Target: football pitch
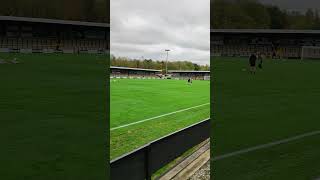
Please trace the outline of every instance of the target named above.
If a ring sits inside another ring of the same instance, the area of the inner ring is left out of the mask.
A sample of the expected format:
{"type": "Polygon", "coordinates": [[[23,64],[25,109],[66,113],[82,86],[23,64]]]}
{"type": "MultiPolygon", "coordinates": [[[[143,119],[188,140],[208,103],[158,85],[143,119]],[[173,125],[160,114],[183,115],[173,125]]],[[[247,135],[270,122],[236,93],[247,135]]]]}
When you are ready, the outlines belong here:
{"type": "Polygon", "coordinates": [[[0,140],[2,145],[0,149],[1,159],[0,173],[2,179],[72,179],[106,179],[107,177],[105,166],[107,160],[105,148],[108,136],[106,132],[107,125],[106,102],[106,71],[108,56],[92,55],[43,54],[18,54],[0,53],[0,59],[11,60],[16,57],[20,64],[0,64],[0,140]]]}
{"type": "Polygon", "coordinates": [[[246,180],[259,179],[259,180],[282,179],[298,180],[305,179],[313,180],[320,177],[320,115],[319,111],[320,93],[320,61],[314,60],[284,60],[278,61],[265,59],[262,70],[258,69],[256,75],[251,75],[248,71],[248,59],[236,58],[217,58],[212,58],[213,74],[213,93],[214,99],[212,140],[213,142],[211,160],[212,175],[214,179],[223,180],[237,179],[246,180]]]}
{"type": "Polygon", "coordinates": [[[111,159],[118,157],[150,142],[188,126],[206,119],[210,116],[210,81],[193,81],[193,85],[188,85],[186,80],[134,79],[111,79],[110,84],[111,89],[110,96],[110,114],[110,133],[111,159]]]}

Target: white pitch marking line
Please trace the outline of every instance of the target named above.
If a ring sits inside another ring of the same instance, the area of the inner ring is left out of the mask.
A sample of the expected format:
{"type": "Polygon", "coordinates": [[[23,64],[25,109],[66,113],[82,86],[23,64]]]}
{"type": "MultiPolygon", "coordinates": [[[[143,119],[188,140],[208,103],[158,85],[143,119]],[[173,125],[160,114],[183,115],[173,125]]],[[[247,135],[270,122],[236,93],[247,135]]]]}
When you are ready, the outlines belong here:
{"type": "Polygon", "coordinates": [[[211,103],[206,103],[204,104],[203,104],[191,107],[184,109],[183,109],[176,111],[164,114],[150,118],[149,118],[135,122],[124,125],[123,125],[116,127],[110,129],[110,131],[112,131],[118,129],[119,129],[133,125],[141,123],[152,120],[156,119],[170,115],[186,111],[192,109],[193,109],[204,106],[209,104],[211,103]]]}
{"type": "Polygon", "coordinates": [[[243,154],[254,151],[267,148],[278,145],[283,144],[297,140],[307,137],[318,135],[320,134],[320,131],[314,131],[312,132],[311,132],[303,134],[289,138],[273,142],[249,148],[233,152],[218,156],[214,157],[213,160],[214,161],[220,160],[231,157],[243,154]]]}

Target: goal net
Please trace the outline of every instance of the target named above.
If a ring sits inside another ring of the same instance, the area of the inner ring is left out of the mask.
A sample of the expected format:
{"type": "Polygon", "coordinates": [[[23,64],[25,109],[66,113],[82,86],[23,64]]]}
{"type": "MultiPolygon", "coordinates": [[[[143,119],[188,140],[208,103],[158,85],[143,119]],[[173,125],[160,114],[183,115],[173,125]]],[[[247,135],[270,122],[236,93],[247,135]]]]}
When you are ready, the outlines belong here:
{"type": "Polygon", "coordinates": [[[303,46],[301,52],[301,59],[320,59],[320,46],[303,46]]]}
{"type": "Polygon", "coordinates": [[[204,76],[204,80],[210,80],[210,76],[204,76]]]}

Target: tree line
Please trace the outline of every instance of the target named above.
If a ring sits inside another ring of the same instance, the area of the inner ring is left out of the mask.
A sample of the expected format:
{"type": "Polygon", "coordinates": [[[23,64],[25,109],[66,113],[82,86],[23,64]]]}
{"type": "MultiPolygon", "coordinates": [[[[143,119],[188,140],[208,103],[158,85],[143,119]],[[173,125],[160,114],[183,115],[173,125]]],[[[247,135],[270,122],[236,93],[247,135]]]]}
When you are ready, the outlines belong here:
{"type": "MultiPolygon", "coordinates": [[[[134,68],[155,69],[165,71],[166,67],[166,61],[158,61],[150,59],[132,59],[125,57],[117,57],[112,55],[111,58],[111,66],[129,67],[134,68]]],[[[168,70],[191,70],[200,71],[198,70],[209,71],[211,66],[207,65],[200,65],[196,63],[193,63],[189,61],[168,61],[167,68],[168,66],[168,70]]]]}
{"type": "Polygon", "coordinates": [[[57,19],[70,20],[81,21],[102,22],[109,23],[110,0],[54,0],[48,1],[50,0],[1,0],[0,11],[0,16],[18,16],[27,17],[42,18],[57,19]]]}
{"type": "Polygon", "coordinates": [[[292,11],[281,9],[274,5],[267,5],[263,4],[256,0],[211,0],[211,27],[218,29],[251,29],[249,28],[258,29],[310,29],[314,30],[316,29],[320,29],[320,22],[319,11],[316,9],[308,9],[306,12],[292,11]]]}

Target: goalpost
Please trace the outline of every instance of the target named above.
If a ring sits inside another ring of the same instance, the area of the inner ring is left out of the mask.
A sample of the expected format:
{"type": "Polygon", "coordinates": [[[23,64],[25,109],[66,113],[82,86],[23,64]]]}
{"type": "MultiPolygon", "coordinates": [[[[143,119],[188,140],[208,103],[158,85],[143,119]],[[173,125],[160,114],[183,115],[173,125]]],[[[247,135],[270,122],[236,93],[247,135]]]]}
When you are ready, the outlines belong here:
{"type": "Polygon", "coordinates": [[[320,59],[320,46],[302,46],[301,53],[301,60],[306,59],[320,59]]]}

